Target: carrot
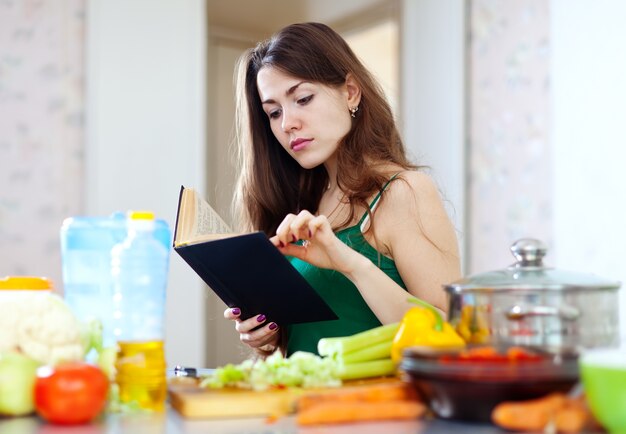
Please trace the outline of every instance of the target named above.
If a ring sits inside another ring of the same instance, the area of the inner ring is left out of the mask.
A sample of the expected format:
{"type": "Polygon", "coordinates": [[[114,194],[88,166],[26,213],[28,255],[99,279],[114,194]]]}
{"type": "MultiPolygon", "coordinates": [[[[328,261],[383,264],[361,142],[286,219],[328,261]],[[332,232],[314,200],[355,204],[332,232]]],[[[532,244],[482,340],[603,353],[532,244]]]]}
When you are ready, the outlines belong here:
{"type": "Polygon", "coordinates": [[[504,402],[495,407],[492,414],[493,422],[503,428],[522,431],[541,431],[552,421],[556,432],[563,434],[573,434],[582,432],[586,428],[593,426],[594,420],[586,404],[584,397],[576,398],[567,398],[564,394],[555,393],[539,399],[517,402],[504,402]]]}
{"type": "Polygon", "coordinates": [[[394,383],[384,383],[345,387],[341,389],[318,392],[308,392],[299,397],[297,401],[297,405],[298,411],[303,411],[322,403],[327,402],[377,402],[388,401],[411,400],[416,400],[415,392],[408,383],[396,382],[394,383]]]}
{"type": "Polygon", "coordinates": [[[394,400],[393,401],[373,402],[343,401],[328,401],[319,403],[304,410],[299,410],[297,414],[296,420],[299,425],[313,425],[367,421],[400,419],[404,420],[411,419],[415,419],[421,417],[426,411],[425,405],[416,401],[394,400]]]}
{"type": "Polygon", "coordinates": [[[492,412],[492,421],[497,425],[503,428],[511,430],[528,431],[541,431],[553,418],[556,412],[559,408],[563,407],[567,399],[564,394],[558,393],[554,393],[541,398],[532,400],[513,402],[503,402],[497,405],[492,412]]]}
{"type": "Polygon", "coordinates": [[[586,407],[582,402],[575,400],[568,400],[564,406],[556,411],[554,417],[554,421],[556,428],[559,433],[569,434],[573,434],[581,432],[586,427],[590,421],[590,413],[586,407]]]}

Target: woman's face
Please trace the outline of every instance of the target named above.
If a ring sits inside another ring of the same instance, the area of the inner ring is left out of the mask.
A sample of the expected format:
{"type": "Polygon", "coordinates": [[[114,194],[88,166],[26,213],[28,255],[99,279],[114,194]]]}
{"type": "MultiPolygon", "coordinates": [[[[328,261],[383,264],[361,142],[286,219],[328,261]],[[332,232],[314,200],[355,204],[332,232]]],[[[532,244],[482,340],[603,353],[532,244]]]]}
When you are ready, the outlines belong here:
{"type": "Polygon", "coordinates": [[[257,88],[263,108],[268,117],[272,132],[283,147],[303,168],[310,169],[324,163],[336,153],[339,141],[349,132],[352,123],[349,111],[349,97],[347,87],[332,88],[321,84],[307,81],[288,75],[276,68],[264,67],[259,70],[257,77],[257,88]]]}

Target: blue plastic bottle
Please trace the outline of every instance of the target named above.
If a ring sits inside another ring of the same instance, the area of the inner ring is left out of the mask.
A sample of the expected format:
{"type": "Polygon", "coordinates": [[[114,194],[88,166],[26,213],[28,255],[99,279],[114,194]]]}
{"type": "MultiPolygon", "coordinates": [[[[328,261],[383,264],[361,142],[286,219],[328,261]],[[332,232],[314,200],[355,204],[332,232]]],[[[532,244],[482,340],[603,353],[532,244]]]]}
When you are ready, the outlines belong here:
{"type": "Polygon", "coordinates": [[[85,322],[96,320],[100,322],[103,328],[103,345],[108,347],[114,345],[114,340],[112,330],[112,312],[111,265],[110,250],[117,243],[123,241],[126,236],[126,219],[123,213],[117,213],[109,217],[89,217],[85,216],[73,217],[65,219],[60,231],[62,260],[63,292],[65,300],[80,321],[85,322]]]}
{"type": "Polygon", "coordinates": [[[167,279],[169,262],[169,248],[165,248],[155,235],[155,221],[152,212],[130,212],[128,223],[128,237],[121,243],[115,245],[111,251],[111,271],[113,286],[113,333],[117,343],[116,380],[119,387],[120,401],[128,403],[134,402],[144,409],[163,410],[166,396],[166,365],[164,351],[164,323],[167,279]]]}
{"type": "MultiPolygon", "coordinates": [[[[108,348],[115,345],[112,322],[113,302],[111,271],[111,249],[127,237],[127,221],[126,214],[118,211],[108,216],[77,216],[66,218],[63,222],[60,232],[60,238],[62,262],[63,290],[65,301],[82,323],[97,319],[103,325],[103,345],[108,348]]],[[[155,223],[155,235],[166,249],[170,249],[171,239],[169,227],[164,220],[158,219],[155,223]]]]}

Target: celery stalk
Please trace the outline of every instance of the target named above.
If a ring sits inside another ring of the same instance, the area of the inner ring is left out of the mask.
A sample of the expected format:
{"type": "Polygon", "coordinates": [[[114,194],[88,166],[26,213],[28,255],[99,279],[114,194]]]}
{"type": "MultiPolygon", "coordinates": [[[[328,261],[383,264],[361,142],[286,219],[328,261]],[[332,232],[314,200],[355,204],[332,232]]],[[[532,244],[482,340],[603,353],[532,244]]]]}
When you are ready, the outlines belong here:
{"type": "Polygon", "coordinates": [[[350,380],[374,377],[391,375],[396,372],[396,367],[394,362],[390,358],[354,363],[344,363],[339,368],[339,378],[342,380],[350,380]]]}
{"type": "Polygon", "coordinates": [[[345,363],[352,363],[389,358],[391,353],[391,348],[393,340],[393,339],[385,341],[345,354],[338,359],[345,363]]]}
{"type": "Polygon", "coordinates": [[[346,354],[383,342],[392,341],[399,327],[399,323],[393,323],[373,328],[365,331],[348,336],[324,338],[320,339],[318,343],[318,351],[321,356],[331,356],[340,357],[346,354]]]}

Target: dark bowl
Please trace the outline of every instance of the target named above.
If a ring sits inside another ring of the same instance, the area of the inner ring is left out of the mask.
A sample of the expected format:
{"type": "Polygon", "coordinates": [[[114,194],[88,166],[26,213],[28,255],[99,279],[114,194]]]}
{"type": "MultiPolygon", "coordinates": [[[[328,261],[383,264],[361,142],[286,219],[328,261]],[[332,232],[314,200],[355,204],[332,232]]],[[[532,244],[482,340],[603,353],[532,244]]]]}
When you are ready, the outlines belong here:
{"type": "Polygon", "coordinates": [[[553,392],[569,392],[579,379],[578,356],[576,351],[564,349],[554,352],[532,347],[510,347],[476,346],[463,349],[434,349],[430,347],[411,347],[404,350],[403,358],[399,368],[405,379],[413,384],[418,393],[436,416],[445,419],[452,419],[481,422],[491,422],[491,413],[495,406],[504,401],[518,401],[538,398],[553,392]]]}

